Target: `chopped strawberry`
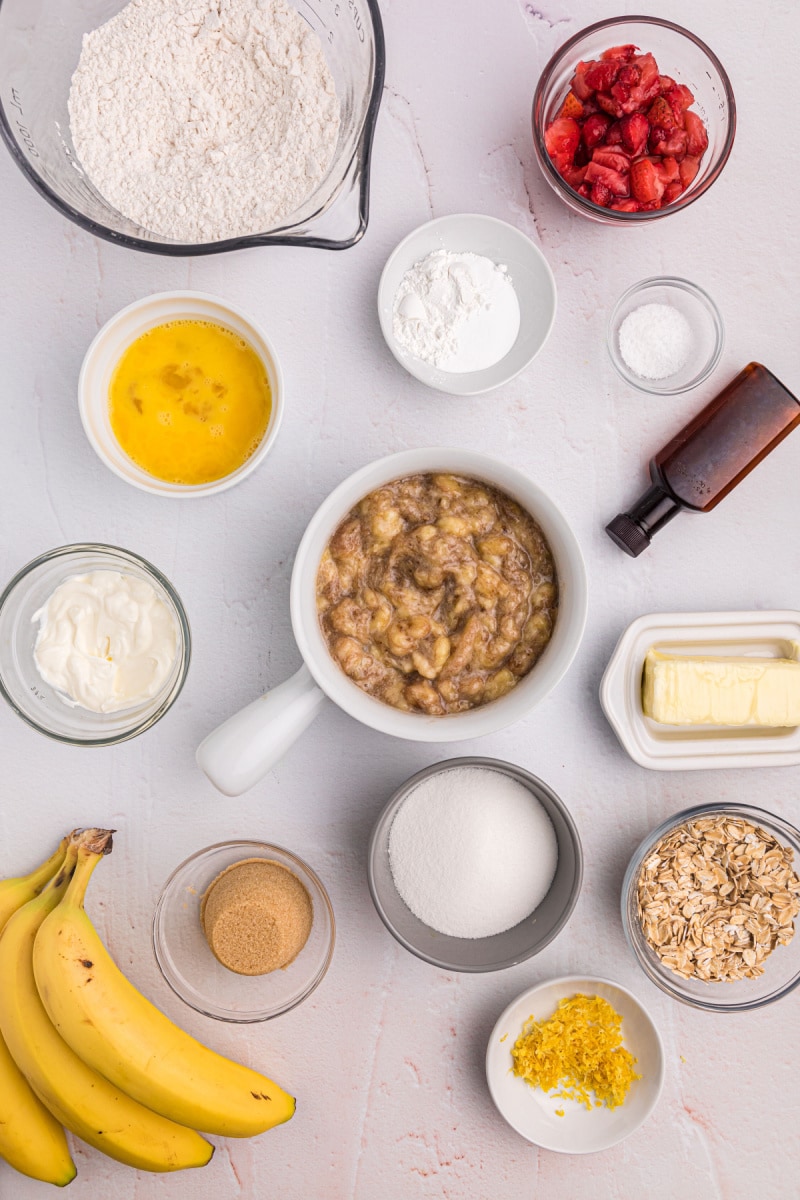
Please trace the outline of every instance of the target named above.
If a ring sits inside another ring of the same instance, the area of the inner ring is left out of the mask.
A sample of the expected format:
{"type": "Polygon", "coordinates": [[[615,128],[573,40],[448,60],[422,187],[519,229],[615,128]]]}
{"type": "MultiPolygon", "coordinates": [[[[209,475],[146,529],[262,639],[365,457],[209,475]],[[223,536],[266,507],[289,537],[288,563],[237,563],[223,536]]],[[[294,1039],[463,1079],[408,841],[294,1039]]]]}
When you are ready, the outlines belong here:
{"type": "Polygon", "coordinates": [[[613,47],[605,51],[601,55],[601,60],[607,60],[629,62],[636,53],[637,47],[631,44],[627,44],[619,46],[613,47]]]}
{"type": "Polygon", "coordinates": [[[604,139],[611,124],[610,118],[605,114],[593,114],[586,119],[582,131],[582,139],[584,144],[590,151],[604,139]]]}
{"type": "Polygon", "coordinates": [[[591,186],[590,197],[593,202],[600,206],[607,207],[613,199],[612,193],[600,180],[591,186]]]}
{"type": "Polygon", "coordinates": [[[584,181],[587,168],[586,166],[574,167],[576,166],[570,166],[559,172],[567,183],[572,187],[577,190],[584,181]]]}
{"type": "Polygon", "coordinates": [[[634,64],[622,67],[619,73],[618,82],[626,84],[631,87],[639,85],[641,78],[641,68],[634,64]]]}
{"type": "Polygon", "coordinates": [[[645,103],[659,94],[660,90],[658,66],[653,55],[649,53],[635,57],[634,61],[641,71],[641,77],[639,86],[642,96],[641,102],[645,103]]]}
{"type": "Polygon", "coordinates": [[[610,90],[610,94],[622,105],[623,109],[630,100],[631,94],[631,86],[618,80],[617,82],[613,84],[610,90]]]}
{"type": "Polygon", "coordinates": [[[593,89],[587,85],[585,78],[586,72],[592,63],[580,61],[577,65],[571,84],[572,89],[580,101],[585,101],[589,99],[592,94],[593,89]]]}
{"type": "Polygon", "coordinates": [[[666,129],[671,129],[675,127],[676,123],[675,116],[672,107],[663,96],[659,96],[652,104],[647,114],[647,118],[651,126],[657,126],[666,129]]]}
{"type": "Polygon", "coordinates": [[[655,164],[657,172],[664,183],[667,185],[679,180],[679,163],[673,156],[666,156],[661,159],[655,164]]]}
{"type": "Polygon", "coordinates": [[[571,159],[579,143],[581,135],[581,128],[574,119],[567,117],[559,117],[548,126],[545,135],[545,142],[547,151],[551,158],[562,157],[567,157],[571,159]]]}
{"type": "Polygon", "coordinates": [[[619,118],[624,115],[621,103],[609,93],[601,92],[597,92],[595,95],[596,102],[603,111],[616,118],[619,118]]]}
{"type": "Polygon", "coordinates": [[[676,86],[682,97],[683,103],[682,105],[684,110],[688,109],[695,102],[695,98],[691,90],[686,85],[680,84],[676,86]]]}
{"type": "Polygon", "coordinates": [[[620,67],[618,62],[611,60],[599,60],[589,64],[585,77],[585,84],[592,89],[599,92],[607,92],[615,81],[619,73],[620,67]]]}
{"type": "Polygon", "coordinates": [[[699,169],[700,161],[698,157],[692,156],[687,154],[679,165],[679,176],[684,188],[688,188],[697,175],[699,169]]]}
{"type": "Polygon", "coordinates": [[[685,104],[683,95],[678,87],[670,88],[664,95],[663,98],[669,106],[672,112],[675,123],[678,127],[683,127],[684,123],[685,104]]]}
{"type": "Polygon", "coordinates": [[[687,133],[680,129],[665,129],[661,127],[652,127],[649,139],[649,146],[651,153],[662,156],[673,156],[679,161],[686,155],[687,146],[687,133]]]}
{"type": "Polygon", "coordinates": [[[639,211],[641,207],[639,202],[631,198],[626,199],[620,199],[613,202],[609,207],[615,211],[630,212],[635,212],[639,211]]]}
{"type": "MultiPolygon", "coordinates": [[[[630,170],[630,158],[624,152],[606,147],[600,146],[595,148],[592,155],[592,162],[607,167],[616,172],[624,174],[630,170]]],[[[676,178],[677,176],[677,163],[676,165],[676,178]]]]}
{"type": "Polygon", "coordinates": [[[570,91],[567,95],[561,110],[561,116],[575,119],[584,116],[584,107],[574,92],[570,91]]]}
{"type": "Polygon", "coordinates": [[[646,145],[650,130],[649,122],[645,115],[637,112],[624,116],[619,123],[620,140],[625,149],[634,156],[641,155],[646,145]]]}
{"type": "Polygon", "coordinates": [[[708,137],[706,129],[700,117],[694,112],[687,110],[684,116],[685,128],[688,136],[687,151],[689,155],[698,157],[702,156],[708,145],[708,137]]]}
{"type": "Polygon", "coordinates": [[[600,183],[612,194],[616,196],[628,196],[630,192],[627,170],[623,173],[600,164],[593,160],[587,165],[584,180],[593,186],[600,183]]]}
{"type": "Polygon", "coordinates": [[[661,199],[663,195],[665,186],[656,171],[654,164],[647,158],[640,158],[633,162],[630,171],[630,187],[632,195],[643,204],[661,199]]]}
{"type": "Polygon", "coordinates": [[[691,88],[660,72],[655,57],[629,44],[610,48],[594,60],[577,62],[570,88],[557,118],[545,129],[545,146],[555,168],[576,193],[616,212],[652,212],[677,200],[697,176],[709,138],[701,116],[690,109],[695,101],[691,88]]]}

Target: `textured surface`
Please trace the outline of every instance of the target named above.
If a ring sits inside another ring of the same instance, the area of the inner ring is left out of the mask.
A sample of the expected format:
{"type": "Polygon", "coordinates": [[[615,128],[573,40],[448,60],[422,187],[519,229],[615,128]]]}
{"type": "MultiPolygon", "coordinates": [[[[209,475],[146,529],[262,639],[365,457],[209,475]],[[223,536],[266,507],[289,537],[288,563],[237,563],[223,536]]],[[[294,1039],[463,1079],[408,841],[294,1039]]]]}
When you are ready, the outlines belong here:
{"type": "Polygon", "coordinates": [[[292,6],[278,0],[254,6],[251,0],[227,0],[222,15],[216,0],[189,6],[179,21],[161,0],[136,0],[85,38],[70,92],[70,126],[76,150],[87,175],[104,198],[129,219],[167,238],[194,243],[222,240],[272,228],[300,208],[316,188],[331,162],[339,126],[339,104],[319,40],[292,6]]]}
{"type": "MultiPolygon", "coordinates": [[[[365,241],[343,255],[275,248],[185,263],[127,253],[72,228],[36,196],[5,154],[0,155],[3,406],[1,572],[4,579],[35,554],[68,540],[107,540],[143,553],[173,578],[191,616],[196,649],[188,683],[176,711],[142,739],[109,751],[83,751],[52,745],[0,708],[4,782],[0,832],[0,874],[31,868],[74,823],[117,825],[116,847],[93,881],[91,910],[117,959],[144,990],[191,1031],[272,1075],[299,1097],[296,1119],[252,1144],[224,1142],[203,1174],[150,1180],[79,1149],[75,1200],[255,1200],[269,1193],[297,1200],[402,1200],[408,1197],[601,1200],[740,1200],[791,1194],[800,1154],[796,1100],[800,1013],[795,997],[753,1016],[710,1017],[671,1002],[645,980],[623,942],[617,902],[625,863],[643,834],[674,810],[704,799],[754,801],[800,823],[796,770],[650,774],[628,760],[599,711],[597,683],[620,632],[633,617],[653,610],[799,607],[800,547],[795,532],[800,434],[790,439],[712,515],[677,520],[637,562],[625,558],[602,533],[602,524],[642,490],[646,457],[750,358],[760,359],[798,391],[796,282],[800,265],[796,196],[776,183],[775,163],[784,161],[784,125],[769,116],[776,80],[793,78],[800,12],[790,0],[745,6],[675,0],[669,14],[709,40],[730,71],[742,114],[732,159],[713,191],[683,214],[638,231],[607,229],[570,215],[548,190],[533,161],[528,114],[537,73],[557,44],[584,24],[620,10],[609,3],[462,0],[458,6],[415,0],[382,0],[389,47],[388,82],[374,158],[372,221],[365,241]],[[566,930],[536,961],[491,977],[448,976],[412,958],[389,938],[370,905],[363,864],[370,827],[387,797],[406,776],[448,752],[390,740],[329,709],[264,782],[240,800],[222,799],[194,768],[193,749],[212,725],[299,666],[287,613],[293,549],[317,504],[350,470],[391,449],[448,442],[487,450],[526,469],[561,503],[581,540],[589,566],[591,607],[585,643],[572,670],[549,700],[523,723],[462,751],[508,758],[541,775],[569,804],[585,844],[584,894],[566,930]],[[143,293],[188,285],[229,296],[265,324],[282,358],[289,386],[286,422],[271,458],[244,484],[213,500],[171,504],[137,492],[107,472],[88,447],[77,414],[76,381],[83,352],[101,322],[143,293]],[[243,1030],[212,1022],[182,1007],[156,973],[149,926],[159,888],[173,867],[196,848],[234,836],[271,839],[305,856],[329,885],[340,937],[330,973],[310,1001],[275,1022],[243,1030]],[[381,340],[374,304],[379,271],[398,239],[429,216],[473,209],[509,220],[539,242],[557,275],[560,314],[544,353],[522,377],[492,396],[465,402],[427,391],[397,365],[381,340]],[[649,1008],[664,1035],[668,1075],[662,1102],[646,1126],[608,1153],[570,1161],[526,1145],[494,1114],[482,1073],[486,1040],[499,1011],[529,984],[563,972],[604,973],[633,989],[649,1008]],[[696,394],[660,401],[629,390],[614,376],[604,348],[604,321],[616,297],[636,279],[665,272],[688,276],[708,289],[722,308],[729,336],[720,369],[696,394]]],[[[1,1200],[35,1200],[51,1193],[0,1168],[1,1200]]]]}

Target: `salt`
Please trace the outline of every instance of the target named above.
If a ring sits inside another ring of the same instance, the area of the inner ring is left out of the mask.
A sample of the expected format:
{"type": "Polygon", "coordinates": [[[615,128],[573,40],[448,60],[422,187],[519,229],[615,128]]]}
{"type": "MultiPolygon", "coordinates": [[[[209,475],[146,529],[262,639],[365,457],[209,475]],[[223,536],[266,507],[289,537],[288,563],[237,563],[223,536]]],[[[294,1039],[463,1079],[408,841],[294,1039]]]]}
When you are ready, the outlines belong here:
{"type": "Polygon", "coordinates": [[[640,306],[629,313],[619,328],[619,347],[622,358],[630,370],[640,378],[655,380],[665,379],[677,373],[687,362],[692,351],[694,338],[690,324],[682,313],[670,305],[655,303],[640,306]]]}
{"type": "Polygon", "coordinates": [[[558,856],[557,837],[546,811],[528,788],[502,772],[484,768],[458,767],[432,775],[415,787],[400,807],[390,830],[388,851],[390,867],[396,888],[409,909],[424,923],[442,934],[471,939],[495,935],[518,924],[535,910],[547,894],[555,874],[558,856]]]}

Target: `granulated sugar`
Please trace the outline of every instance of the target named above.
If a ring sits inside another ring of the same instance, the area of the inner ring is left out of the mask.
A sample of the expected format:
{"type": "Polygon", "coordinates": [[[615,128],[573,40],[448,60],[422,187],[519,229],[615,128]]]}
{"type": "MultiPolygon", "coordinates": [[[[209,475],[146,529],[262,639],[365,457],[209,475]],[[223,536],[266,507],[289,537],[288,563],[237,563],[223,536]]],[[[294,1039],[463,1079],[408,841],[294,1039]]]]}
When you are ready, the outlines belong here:
{"type": "Polygon", "coordinates": [[[441,933],[464,938],[485,938],[509,929],[528,917],[546,896],[555,874],[558,852],[555,830],[544,808],[528,788],[502,772],[484,768],[458,767],[427,777],[408,796],[396,814],[389,836],[389,861],[396,888],[409,909],[426,924],[441,933]]]}

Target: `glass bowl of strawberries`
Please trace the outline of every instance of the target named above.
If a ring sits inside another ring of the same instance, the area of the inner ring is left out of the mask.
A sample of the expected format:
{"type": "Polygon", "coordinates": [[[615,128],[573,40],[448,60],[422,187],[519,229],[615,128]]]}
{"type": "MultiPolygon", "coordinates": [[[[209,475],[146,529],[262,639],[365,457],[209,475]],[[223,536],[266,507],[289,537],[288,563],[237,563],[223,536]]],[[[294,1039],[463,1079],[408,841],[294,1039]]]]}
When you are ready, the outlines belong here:
{"type": "Polygon", "coordinates": [[[533,106],[533,137],[537,158],[547,181],[571,209],[599,222],[641,224],[688,206],[714,184],[729,156],[735,135],[736,111],[732,88],[724,68],[709,47],[689,31],[673,23],[651,16],[603,20],[580,31],[561,47],[545,67],[537,85],[533,106]]]}

